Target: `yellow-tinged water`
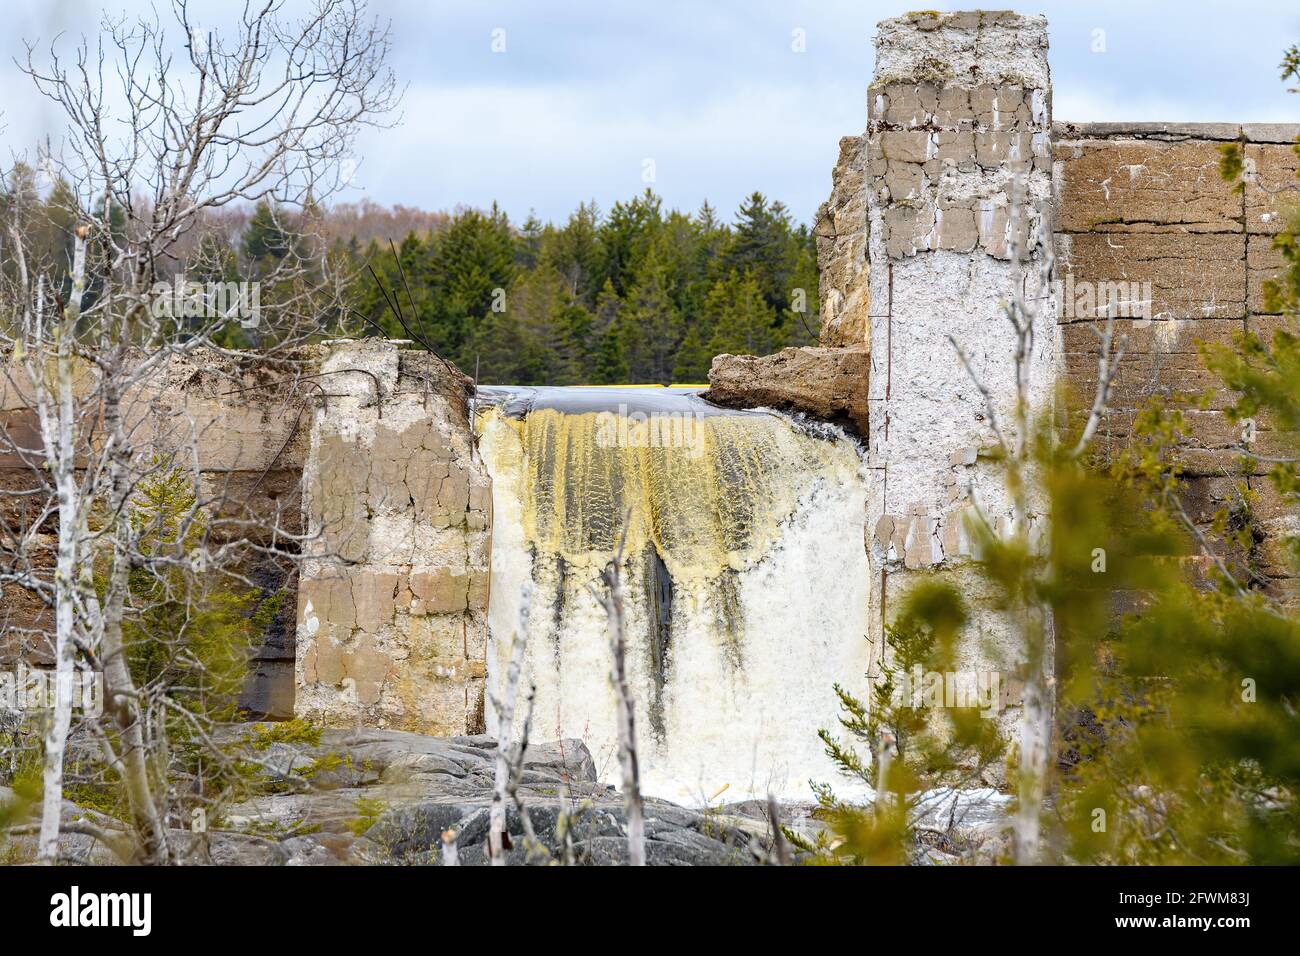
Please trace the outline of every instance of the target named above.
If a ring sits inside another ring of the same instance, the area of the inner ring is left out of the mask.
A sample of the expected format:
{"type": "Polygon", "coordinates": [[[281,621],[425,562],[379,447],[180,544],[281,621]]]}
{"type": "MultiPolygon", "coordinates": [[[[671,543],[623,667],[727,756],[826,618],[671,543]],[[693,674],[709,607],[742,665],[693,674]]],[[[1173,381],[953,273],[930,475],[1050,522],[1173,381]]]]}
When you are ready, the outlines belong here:
{"type": "Polygon", "coordinates": [[[525,593],[528,598],[526,679],[536,685],[533,738],[579,737],[588,743],[604,779],[617,783],[616,739],[606,620],[590,589],[623,540],[630,682],[636,699],[644,790],[652,794],[696,803],[726,784],[729,794],[807,796],[807,778],[832,778],[816,730],[836,726],[835,682],[860,688],[866,669],[867,570],[864,547],[865,481],[857,447],[849,440],[812,436],[777,414],[713,410],[690,392],[555,389],[514,409],[488,408],[480,416],[480,449],[493,478],[493,567],[489,680],[502,673],[525,593]]]}
{"type": "Polygon", "coordinates": [[[799,478],[812,474],[853,481],[859,464],[847,445],[811,439],[781,420],[769,415],[728,415],[631,418],[604,412],[573,414],[545,407],[518,419],[488,413],[513,432],[516,443],[495,443],[496,452],[526,475],[523,515],[527,538],[539,551],[561,557],[572,565],[603,567],[619,547],[627,520],[624,554],[638,554],[651,544],[676,580],[717,577],[724,569],[741,570],[768,549],[804,491],[799,478]]]}

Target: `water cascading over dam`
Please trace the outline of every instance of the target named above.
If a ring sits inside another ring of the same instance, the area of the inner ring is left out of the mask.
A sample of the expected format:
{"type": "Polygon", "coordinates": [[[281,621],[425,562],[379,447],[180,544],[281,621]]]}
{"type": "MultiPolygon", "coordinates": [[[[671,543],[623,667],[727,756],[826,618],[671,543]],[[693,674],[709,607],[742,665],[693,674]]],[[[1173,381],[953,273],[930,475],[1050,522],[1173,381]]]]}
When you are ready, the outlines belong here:
{"type": "MultiPolygon", "coordinates": [[[[527,648],[523,685],[536,684],[533,737],[578,737],[587,742],[603,780],[617,780],[616,724],[606,616],[590,590],[618,549],[626,517],[623,576],[627,600],[628,670],[635,700],[642,785],[647,794],[700,803],[726,786],[724,800],[754,795],[808,796],[808,779],[836,780],[815,732],[836,726],[835,681],[862,692],[868,665],[868,568],[864,546],[865,480],[858,445],[834,428],[806,425],[774,412],[720,410],[689,389],[517,388],[480,390],[480,449],[493,481],[493,528],[488,671],[490,693],[498,694],[524,597],[528,600],[527,648]]],[[[495,732],[495,715],[489,702],[486,726],[495,732]]]]}

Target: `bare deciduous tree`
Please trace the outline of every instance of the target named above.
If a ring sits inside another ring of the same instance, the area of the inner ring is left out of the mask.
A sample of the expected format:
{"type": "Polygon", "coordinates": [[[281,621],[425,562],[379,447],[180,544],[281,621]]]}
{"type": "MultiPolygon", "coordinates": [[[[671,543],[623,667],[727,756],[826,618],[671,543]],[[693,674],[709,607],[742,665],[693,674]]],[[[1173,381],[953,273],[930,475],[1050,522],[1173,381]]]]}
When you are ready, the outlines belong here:
{"type": "Polygon", "coordinates": [[[44,803],[38,848],[42,861],[56,860],[74,667],[103,670],[104,716],[80,722],[126,795],[128,825],[78,825],[125,858],[144,863],[170,863],[183,853],[170,837],[184,796],[170,773],[170,734],[181,729],[191,740],[208,741],[209,715],[194,676],[205,666],[190,637],[210,611],[212,580],[252,588],[244,569],[251,556],[292,562],[301,542],[281,515],[231,507],[221,483],[203,480],[201,423],[176,415],[167,398],[178,371],[199,366],[245,390],[250,367],[274,369],[287,393],[305,402],[314,384],[299,351],[339,313],[343,281],[314,233],[316,206],[346,184],[345,161],[360,126],[383,123],[398,99],[386,62],[388,37],[359,0],[318,0],[305,16],[291,17],[280,0],[247,5],[227,38],[196,28],[185,0],[173,0],[170,23],[105,19],[97,45],[82,45],[67,61],[54,46],[43,59],[29,46],[24,71],[66,125],[63,139],[40,150],[38,166],[62,186],[63,218],[73,224],[72,256],[39,256],[33,238],[41,208],[6,175],[0,282],[0,328],[6,407],[33,410],[40,434],[0,425],[0,451],[21,463],[23,515],[0,526],[0,583],[22,589],[52,611],[52,632],[29,635],[55,660],[55,705],[44,738],[44,803]],[[234,251],[208,224],[222,209],[237,203],[264,203],[275,246],[249,265],[257,295],[229,281],[234,251]],[[147,634],[169,663],[142,674],[133,635],[147,634]],[[164,604],[174,610],[162,635],[154,612],[164,604]]]}
{"type": "MultiPolygon", "coordinates": [[[[1041,814],[1048,774],[1053,735],[1054,694],[1052,688],[1052,610],[1042,588],[1027,588],[1023,597],[1010,609],[1026,671],[1019,744],[1018,803],[1014,822],[1016,862],[1024,865],[1038,863],[1041,855],[1041,814]]],[[[965,349],[949,336],[964,368],[983,399],[987,421],[994,438],[996,456],[1002,465],[1011,508],[1011,528],[1003,542],[1025,555],[1033,555],[1038,545],[1031,528],[1034,490],[1033,471],[1043,451],[1035,448],[1034,416],[1047,410],[1032,407],[1030,367],[1041,300],[1028,301],[1020,284],[1002,310],[1014,333],[1013,367],[1015,388],[1011,422],[1002,422],[993,394],[975,372],[965,349]]],[[[1090,326],[1098,336],[1098,378],[1095,393],[1077,442],[1065,447],[1053,431],[1048,436],[1053,445],[1047,457],[1076,461],[1086,453],[1099,425],[1109,410],[1109,394],[1125,349],[1125,338],[1116,339],[1113,308],[1103,329],[1090,326]]],[[[1013,276],[1018,274],[1027,254],[1021,228],[1024,182],[1015,180],[1010,193],[1009,233],[1014,239],[1009,250],[1013,276]]],[[[1050,216],[1043,214],[1040,220],[1040,235],[1034,237],[1038,256],[1038,289],[1051,290],[1055,264],[1050,216]]],[[[983,534],[996,539],[994,524],[976,504],[973,515],[983,534]]]]}
{"type": "Polygon", "coordinates": [[[607,615],[611,653],[611,680],[614,687],[619,741],[619,758],[627,824],[629,865],[645,866],[644,809],[640,791],[635,724],[635,709],[626,674],[626,629],[625,602],[620,569],[623,560],[627,533],[631,518],[630,510],[624,516],[622,533],[616,554],[602,573],[603,590],[593,587],[592,592],[607,615]]]}

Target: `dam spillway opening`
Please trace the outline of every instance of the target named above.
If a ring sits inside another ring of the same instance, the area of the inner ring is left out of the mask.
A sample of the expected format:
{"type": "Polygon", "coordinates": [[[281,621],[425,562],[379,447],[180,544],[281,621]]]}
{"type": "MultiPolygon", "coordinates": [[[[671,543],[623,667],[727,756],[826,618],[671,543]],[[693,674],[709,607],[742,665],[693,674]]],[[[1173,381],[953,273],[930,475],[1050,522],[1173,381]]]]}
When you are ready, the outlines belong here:
{"type": "MultiPolygon", "coordinates": [[[[767,795],[807,799],[810,779],[835,780],[816,731],[837,726],[836,682],[861,693],[867,681],[869,576],[864,541],[866,479],[859,444],[838,429],[762,409],[738,411],[711,406],[693,388],[480,388],[477,419],[480,452],[492,480],[492,580],[489,604],[488,690],[497,697],[524,601],[528,603],[524,686],[535,685],[532,735],[580,738],[588,745],[603,780],[617,781],[617,739],[607,620],[591,589],[622,543],[629,678],[635,702],[642,787],[647,794],[699,804],[723,791],[727,801],[767,795]]],[[[496,715],[489,701],[485,715],[489,733],[496,733],[496,715]]]]}

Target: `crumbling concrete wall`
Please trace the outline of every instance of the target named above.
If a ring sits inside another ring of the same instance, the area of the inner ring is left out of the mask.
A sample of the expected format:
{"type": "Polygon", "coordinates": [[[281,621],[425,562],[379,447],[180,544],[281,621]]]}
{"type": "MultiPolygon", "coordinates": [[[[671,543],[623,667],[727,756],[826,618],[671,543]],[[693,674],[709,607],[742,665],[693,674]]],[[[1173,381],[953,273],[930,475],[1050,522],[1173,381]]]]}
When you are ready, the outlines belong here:
{"type": "MultiPolygon", "coordinates": [[[[272,361],[242,361],[207,351],[171,361],[131,403],[132,433],[140,447],[192,449],[200,480],[200,502],[217,518],[210,531],[216,539],[256,542],[240,572],[267,596],[283,594],[282,609],[255,650],[241,705],[255,715],[281,719],[297,714],[330,725],[366,724],[457,735],[482,727],[489,549],[488,479],[471,446],[467,404],[471,384],[461,373],[424,352],[402,352],[395,343],[368,341],[311,349],[272,361]]],[[[4,584],[0,637],[0,663],[49,664],[49,613],[23,589],[4,584]]],[[[0,385],[0,424],[25,447],[40,447],[27,387],[12,372],[0,385]]],[[[10,528],[25,527],[21,490],[33,483],[29,464],[11,454],[0,457],[0,506],[10,528]]],[[[38,536],[52,564],[55,526],[38,536]]]]}
{"type": "Polygon", "coordinates": [[[276,362],[244,361],[205,351],[181,360],[173,359],[151,389],[147,405],[138,406],[137,436],[157,447],[193,448],[198,452],[199,500],[217,520],[210,525],[213,542],[244,541],[265,547],[262,553],[249,549],[239,571],[265,598],[280,595],[280,610],[254,647],[247,681],[238,704],[251,715],[282,719],[293,715],[294,618],[297,571],[293,557],[302,528],[301,479],[307,452],[312,401],[317,391],[311,378],[320,359],[317,350],[307,349],[276,362]]]}
{"type": "MultiPolygon", "coordinates": [[[[868,97],[866,184],[869,278],[872,290],[869,464],[874,475],[868,505],[873,586],[873,634],[878,640],[894,604],[921,573],[952,566],[957,575],[970,550],[963,527],[972,500],[996,523],[1011,518],[1002,470],[975,455],[993,439],[984,398],[963,365],[951,338],[965,350],[976,375],[991,395],[1004,430],[1014,421],[1016,339],[1001,304],[1019,294],[1036,304],[1033,345],[1027,363],[1029,402],[1048,407],[1053,377],[1054,323],[1050,286],[1041,268],[1052,237],[1051,114],[1046,25],[1043,17],[978,13],[911,14],[879,24],[876,69],[868,97]]],[[[1015,666],[1013,642],[990,620],[980,643],[1002,644],[1015,666]]],[[[990,661],[974,648],[963,666],[988,670],[990,661]]]]}
{"type": "MultiPolygon", "coordinates": [[[[1119,310],[1118,326],[1129,342],[1111,398],[1113,408],[1099,434],[1099,450],[1111,454],[1129,445],[1135,413],[1153,396],[1213,392],[1208,407],[1186,412],[1192,430],[1175,454],[1190,482],[1189,514],[1207,531],[1216,510],[1243,506],[1238,488],[1243,482],[1258,495],[1252,511],[1263,536],[1254,556],[1276,597],[1300,604],[1300,583],[1282,555],[1281,538],[1300,529],[1300,518],[1282,502],[1265,475],[1266,462],[1242,471],[1243,429],[1227,420],[1223,409],[1234,400],[1197,356],[1197,342],[1230,344],[1234,334],[1251,330],[1270,340],[1275,329],[1292,320],[1266,312],[1261,283],[1284,264],[1271,239],[1284,225],[1281,202],[1295,181],[1298,158],[1293,148],[1300,126],[1272,124],[1062,123],[1054,128],[1055,179],[1060,206],[1057,240],[1065,376],[1079,394],[1090,395],[1098,375],[1092,326],[1104,321],[1109,299],[1097,290],[1117,287],[1143,302],[1144,310],[1119,310]],[[1221,145],[1245,140],[1245,190],[1237,193],[1217,172],[1221,145]]],[[[1288,440],[1262,419],[1247,446],[1258,455],[1288,456],[1288,440]]],[[[1235,562],[1248,558],[1223,546],[1225,556],[1235,562]]]]}
{"type": "MultiPolygon", "coordinates": [[[[293,552],[301,525],[300,478],[306,454],[309,416],[303,412],[314,390],[301,387],[315,370],[316,354],[310,350],[278,356],[274,362],[246,361],[205,349],[171,357],[128,396],[125,404],[131,437],[139,449],[180,452],[176,467],[198,470],[200,504],[218,519],[209,529],[215,544],[248,539],[280,551],[293,552]]],[[[15,453],[13,445],[34,450],[41,448],[32,388],[16,363],[0,379],[0,427],[7,439],[0,443],[0,518],[12,532],[27,528],[45,496],[25,497],[20,493],[37,487],[38,456],[15,453]]],[[[290,717],[293,704],[293,599],[289,599],[257,644],[240,704],[252,715],[290,717]]],[[[38,666],[50,665],[52,622],[47,606],[15,584],[0,584],[0,669],[19,659],[38,666]]],[[[292,559],[279,560],[264,554],[252,555],[238,570],[266,596],[295,590],[292,559]]],[[[33,556],[39,566],[53,568],[58,518],[50,517],[35,537],[33,556]]],[[[94,386],[89,367],[79,377],[83,393],[94,386]]]]}
{"type": "MultiPolygon", "coordinates": [[[[3,529],[6,549],[27,535],[45,503],[43,495],[30,494],[43,485],[42,477],[33,471],[34,458],[23,453],[23,449],[40,449],[43,444],[30,386],[18,363],[7,363],[0,380],[0,525],[3,529]]],[[[50,608],[28,590],[13,583],[0,580],[0,670],[9,670],[19,659],[45,668],[54,664],[52,643],[44,638],[53,632],[53,616],[50,608]]],[[[53,569],[56,560],[57,524],[51,520],[32,537],[28,555],[35,567],[53,569]]]]}
{"type": "Polygon", "coordinates": [[[333,346],[321,362],[326,394],[313,419],[304,485],[307,536],[298,594],[295,713],[314,722],[336,726],[365,725],[449,735],[480,731],[483,724],[490,547],[490,483],[474,449],[467,407],[473,385],[463,374],[426,352],[404,352],[391,342],[367,340],[333,346]]]}
{"type": "MultiPolygon", "coordinates": [[[[919,568],[937,565],[966,548],[948,502],[982,483],[970,448],[950,449],[969,421],[971,394],[953,407],[950,400],[968,381],[951,367],[952,347],[941,339],[947,328],[970,350],[982,375],[1006,353],[1005,322],[988,311],[1005,289],[1007,175],[1027,175],[1030,206],[1026,233],[1041,236],[1046,216],[1055,208],[1056,286],[1043,311],[1055,310],[1059,323],[1055,371],[1078,396],[1091,396],[1097,379],[1095,326],[1110,289],[1146,310],[1117,320],[1128,346],[1096,448],[1109,455],[1128,445],[1136,412],[1152,396],[1217,390],[1207,408],[1188,411],[1191,431],[1177,453],[1190,485],[1187,510],[1205,531],[1220,508],[1240,509],[1242,482],[1257,495],[1251,511],[1263,536],[1250,557],[1261,569],[1274,596],[1300,604],[1300,581],[1283,557],[1282,538],[1300,529],[1300,518],[1278,498],[1260,463],[1243,472],[1241,428],[1228,422],[1223,410],[1232,400],[1197,356],[1197,342],[1231,343],[1233,334],[1250,329],[1267,338],[1290,320],[1266,311],[1261,285],[1283,265],[1271,238],[1284,225],[1284,201],[1295,181],[1297,124],[1051,123],[1042,22],[1005,14],[914,14],[881,24],[867,134],[842,138],[830,196],[817,217],[824,345],[849,345],[861,331],[872,345],[872,459],[881,476],[878,536],[871,544],[887,580],[891,564],[919,568]],[[1222,143],[1245,141],[1246,189],[1237,193],[1217,173],[1222,143]],[[944,493],[933,478],[944,472],[941,448],[952,450],[944,493]]],[[[1249,447],[1259,455],[1288,455],[1294,439],[1259,420],[1249,447]]],[[[1034,368],[1046,372],[1052,334],[1043,327],[1034,368]]],[[[882,607],[893,589],[881,583],[882,607]]]]}

